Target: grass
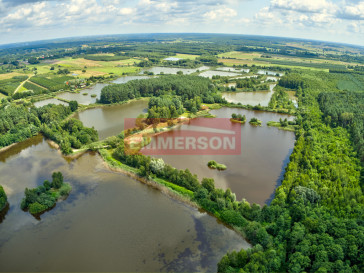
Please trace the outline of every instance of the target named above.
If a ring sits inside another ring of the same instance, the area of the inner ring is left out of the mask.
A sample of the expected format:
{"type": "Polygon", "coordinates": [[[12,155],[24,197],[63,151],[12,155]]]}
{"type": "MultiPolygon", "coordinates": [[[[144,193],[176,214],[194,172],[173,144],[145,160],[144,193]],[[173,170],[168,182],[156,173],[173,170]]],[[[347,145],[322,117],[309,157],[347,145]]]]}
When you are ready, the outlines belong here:
{"type": "Polygon", "coordinates": [[[24,74],[25,73],[12,72],[10,73],[0,74],[0,80],[9,79],[10,79],[15,76],[23,76],[24,74]]]}
{"type": "Polygon", "coordinates": [[[345,65],[341,64],[337,64],[326,62],[299,61],[287,59],[274,59],[258,58],[255,60],[260,61],[266,61],[270,63],[270,64],[288,66],[290,67],[294,66],[304,68],[312,68],[328,70],[329,69],[345,69],[346,67],[345,65]]]}
{"type": "MultiPolygon", "coordinates": [[[[272,58],[261,58],[262,54],[257,52],[244,52],[233,51],[224,53],[218,55],[219,59],[218,61],[223,63],[227,66],[240,65],[247,65],[266,66],[271,64],[275,66],[294,69],[307,69],[319,71],[324,71],[328,72],[329,68],[341,67],[350,64],[345,62],[334,60],[330,60],[315,58],[305,58],[290,56],[276,55],[272,55],[271,54],[272,58]],[[230,59],[222,59],[225,58],[232,58],[230,59]]],[[[355,65],[357,63],[350,63],[355,65]]]]}
{"type": "Polygon", "coordinates": [[[27,89],[23,86],[21,86],[18,90],[17,92],[24,92],[29,90],[27,89]]]}
{"type": "Polygon", "coordinates": [[[262,54],[261,53],[257,53],[253,52],[254,53],[249,53],[234,51],[230,51],[232,52],[221,53],[223,54],[218,54],[219,59],[220,58],[224,57],[227,58],[231,58],[247,60],[254,60],[252,59],[257,58],[261,57],[262,54]]]}
{"type": "Polygon", "coordinates": [[[296,127],[295,125],[288,125],[284,127],[280,125],[282,124],[279,122],[272,121],[268,121],[267,123],[267,127],[268,126],[276,127],[281,130],[290,131],[294,132],[296,127]]]}
{"type": "Polygon", "coordinates": [[[37,68],[38,74],[43,74],[51,72],[50,68],[53,66],[55,67],[54,73],[58,72],[58,68],[62,69],[66,68],[70,70],[71,73],[75,73],[81,78],[88,78],[92,76],[101,76],[112,73],[117,75],[121,75],[124,73],[135,73],[140,69],[132,65],[141,61],[136,59],[130,58],[125,60],[115,61],[97,61],[89,60],[82,58],[74,58],[69,57],[56,60],[51,63],[42,63],[34,65],[29,65],[30,69],[37,68]],[[82,72],[82,70],[86,70],[86,72],[82,72]]]}
{"type": "Polygon", "coordinates": [[[244,120],[242,121],[231,118],[230,121],[234,123],[238,123],[245,124],[246,120],[244,120]]]}
{"type": "Polygon", "coordinates": [[[256,61],[247,59],[246,60],[238,59],[218,59],[218,62],[222,62],[225,66],[242,65],[246,64],[247,65],[251,66],[252,65],[260,66],[261,65],[269,65],[269,63],[265,62],[256,61]]]}
{"type": "MultiPolygon", "coordinates": [[[[88,69],[87,68],[86,73],[88,70],[106,74],[110,74],[111,73],[118,75],[122,75],[124,73],[134,73],[138,72],[140,68],[132,66],[128,66],[130,67],[101,67],[88,69]]],[[[80,76],[82,76],[81,73],[80,76]]]]}
{"type": "Polygon", "coordinates": [[[343,74],[342,74],[339,74],[340,78],[338,81],[337,85],[338,89],[342,90],[355,91],[363,91],[364,89],[364,75],[343,74]]]}

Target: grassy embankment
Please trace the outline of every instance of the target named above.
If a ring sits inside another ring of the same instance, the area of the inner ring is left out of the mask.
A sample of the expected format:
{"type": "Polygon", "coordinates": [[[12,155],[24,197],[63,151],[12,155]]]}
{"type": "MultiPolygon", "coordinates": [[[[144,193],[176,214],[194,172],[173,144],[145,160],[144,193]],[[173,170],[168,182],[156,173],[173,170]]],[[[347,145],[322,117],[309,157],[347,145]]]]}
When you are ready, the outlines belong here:
{"type": "Polygon", "coordinates": [[[290,131],[294,132],[295,131],[297,127],[296,125],[292,125],[282,126],[280,122],[270,121],[268,123],[267,121],[267,126],[277,127],[277,128],[281,130],[290,131]]]}

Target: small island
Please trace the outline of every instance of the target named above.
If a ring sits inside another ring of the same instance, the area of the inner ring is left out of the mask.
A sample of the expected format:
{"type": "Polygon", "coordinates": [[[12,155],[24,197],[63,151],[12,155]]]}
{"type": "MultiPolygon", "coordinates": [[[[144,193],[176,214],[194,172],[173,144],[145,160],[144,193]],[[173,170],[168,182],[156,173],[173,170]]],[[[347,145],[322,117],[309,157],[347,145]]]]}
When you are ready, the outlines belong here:
{"type": "Polygon", "coordinates": [[[70,183],[63,183],[63,176],[61,172],[54,172],[52,175],[52,182],[45,180],[42,185],[36,188],[32,189],[25,188],[25,198],[22,199],[21,208],[24,210],[28,210],[33,216],[38,216],[48,210],[53,208],[58,200],[65,199],[69,194],[72,189],[70,183]]]}
{"type": "Polygon", "coordinates": [[[271,121],[267,122],[268,127],[269,126],[273,126],[276,127],[281,130],[291,131],[294,132],[297,126],[295,121],[288,121],[286,117],[283,121],[280,117],[280,119],[279,122],[271,121]]]}
{"type": "Polygon", "coordinates": [[[262,122],[258,119],[254,117],[248,122],[252,125],[257,126],[261,126],[262,122]]]}
{"type": "Polygon", "coordinates": [[[242,116],[241,114],[237,114],[233,113],[231,117],[230,121],[234,123],[239,123],[244,124],[246,121],[246,116],[244,115],[242,116]]]}
{"type": "Polygon", "coordinates": [[[2,212],[6,207],[8,203],[7,202],[7,197],[5,192],[2,186],[0,186],[0,212],[2,212]]]}
{"type": "Polygon", "coordinates": [[[92,94],[91,97],[94,98],[98,96],[96,94],[92,94]]]}
{"type": "Polygon", "coordinates": [[[207,166],[212,169],[222,170],[226,170],[227,169],[226,165],[215,162],[217,161],[212,160],[208,162],[207,166]]]}

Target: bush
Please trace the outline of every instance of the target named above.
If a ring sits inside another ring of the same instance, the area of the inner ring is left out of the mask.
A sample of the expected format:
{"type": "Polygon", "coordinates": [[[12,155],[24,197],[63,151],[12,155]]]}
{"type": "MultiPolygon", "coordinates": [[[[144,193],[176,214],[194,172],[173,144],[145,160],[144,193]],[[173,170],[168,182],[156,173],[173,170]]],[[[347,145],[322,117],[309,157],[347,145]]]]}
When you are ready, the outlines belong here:
{"type": "Polygon", "coordinates": [[[34,214],[38,214],[48,209],[48,207],[44,205],[40,204],[37,202],[35,203],[31,203],[33,204],[29,205],[29,212],[34,215],[34,214]]]}
{"type": "Polygon", "coordinates": [[[7,197],[5,192],[2,186],[0,186],[0,211],[2,211],[5,207],[7,203],[7,197]]]}

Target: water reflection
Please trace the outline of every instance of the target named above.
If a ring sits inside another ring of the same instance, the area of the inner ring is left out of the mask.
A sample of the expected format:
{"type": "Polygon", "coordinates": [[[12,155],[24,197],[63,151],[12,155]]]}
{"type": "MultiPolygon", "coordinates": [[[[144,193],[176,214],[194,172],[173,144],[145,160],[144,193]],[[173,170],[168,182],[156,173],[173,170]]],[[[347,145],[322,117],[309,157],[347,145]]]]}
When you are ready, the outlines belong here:
{"type": "Polygon", "coordinates": [[[218,223],[215,218],[170,198],[158,191],[133,180],[121,174],[108,171],[98,154],[86,154],[74,161],[68,163],[58,151],[50,147],[44,140],[36,145],[37,139],[34,144],[6,158],[6,163],[0,163],[1,181],[11,193],[9,197],[10,208],[0,227],[0,262],[2,271],[160,271],[193,272],[202,271],[215,272],[217,263],[227,251],[238,250],[250,246],[233,231],[218,223]],[[73,189],[68,199],[58,203],[54,209],[44,214],[41,221],[37,221],[29,214],[19,209],[25,187],[32,188],[39,185],[45,179],[50,179],[53,171],[61,171],[66,181],[72,184],[73,189]]]}
{"type": "Polygon", "coordinates": [[[153,67],[148,69],[144,69],[138,74],[144,74],[144,72],[151,72],[155,75],[162,74],[160,73],[167,74],[177,74],[177,72],[182,71],[184,75],[185,74],[190,74],[195,72],[200,71],[208,70],[210,68],[206,66],[202,66],[202,67],[190,69],[184,68],[180,68],[162,67],[153,67]]]}
{"type": "Polygon", "coordinates": [[[229,102],[236,103],[240,103],[244,105],[252,105],[254,106],[259,104],[262,106],[268,106],[270,99],[274,92],[273,91],[275,84],[271,84],[270,87],[269,91],[263,91],[241,92],[226,92],[222,93],[223,98],[224,98],[229,102]]]}
{"type": "MultiPolygon", "coordinates": [[[[222,108],[217,110],[212,110],[211,114],[218,116],[216,117],[230,118],[232,113],[246,115],[248,121],[253,117],[256,117],[262,121],[262,127],[256,127],[252,126],[248,123],[241,125],[242,142],[241,155],[156,155],[156,157],[163,158],[165,162],[177,168],[182,169],[188,168],[193,174],[197,174],[200,179],[204,177],[210,177],[214,178],[216,186],[223,189],[230,188],[237,196],[238,200],[245,198],[250,202],[264,204],[269,198],[274,191],[282,170],[282,163],[291,152],[295,141],[294,133],[280,130],[276,128],[265,126],[266,122],[273,120],[278,121],[285,118],[292,120],[292,116],[260,111],[253,111],[242,109],[226,108],[222,108]],[[209,160],[214,160],[227,166],[227,170],[223,171],[210,170],[207,166],[209,160]]],[[[179,135],[179,130],[174,130],[164,134],[174,137],[179,135]]],[[[183,125],[180,130],[183,130],[184,126],[190,125],[183,125]]]]}
{"type": "Polygon", "coordinates": [[[50,98],[52,99],[48,99],[36,102],[34,104],[35,107],[40,107],[50,104],[63,105],[68,106],[68,103],[64,102],[54,98],[50,98]]]}
{"type": "Polygon", "coordinates": [[[81,120],[86,127],[94,127],[98,132],[100,139],[104,139],[110,136],[117,135],[124,130],[124,118],[135,118],[142,113],[147,111],[146,110],[148,102],[145,100],[138,100],[126,104],[109,106],[98,108],[89,109],[82,112],[76,114],[74,118],[81,120]]]}

